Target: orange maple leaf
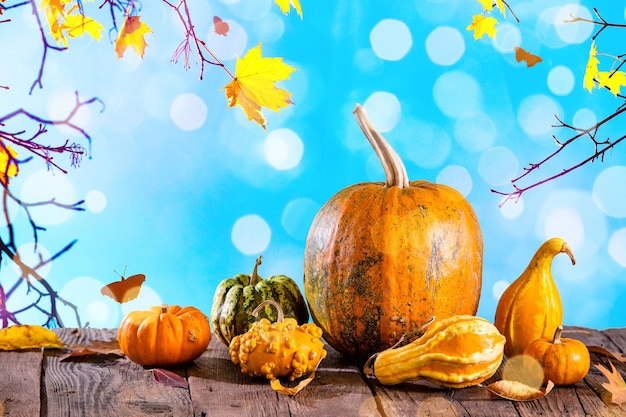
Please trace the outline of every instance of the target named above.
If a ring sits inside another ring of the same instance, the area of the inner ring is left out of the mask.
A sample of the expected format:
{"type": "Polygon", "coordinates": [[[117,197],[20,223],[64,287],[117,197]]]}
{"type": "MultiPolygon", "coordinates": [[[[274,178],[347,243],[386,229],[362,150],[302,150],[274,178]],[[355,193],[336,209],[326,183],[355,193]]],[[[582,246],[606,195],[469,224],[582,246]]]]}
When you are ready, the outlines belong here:
{"type": "Polygon", "coordinates": [[[115,48],[118,58],[122,58],[127,48],[131,46],[137,55],[143,57],[145,49],[148,44],[145,42],[144,35],[152,32],[148,25],[140,20],[140,16],[127,16],[121,28],[117,39],[115,43],[115,48]]]}
{"type": "Polygon", "coordinates": [[[602,386],[610,392],[612,396],[611,401],[612,403],[620,405],[626,403],[626,383],[621,375],[614,366],[610,360],[609,362],[613,371],[610,371],[603,366],[604,365],[595,364],[596,368],[601,371],[603,375],[607,378],[608,382],[603,382],[602,386]]]}
{"type": "Polygon", "coordinates": [[[539,56],[528,52],[519,46],[514,47],[515,53],[515,57],[517,62],[525,61],[527,66],[527,67],[531,67],[540,62],[542,62],[542,58],[539,56]]]}
{"type": "Polygon", "coordinates": [[[235,76],[224,88],[229,107],[240,105],[243,109],[249,120],[253,120],[265,129],[267,122],[261,111],[263,107],[276,111],[293,103],[290,99],[291,93],[276,86],[276,82],[287,79],[294,70],[296,69],[284,63],[282,58],[272,58],[262,57],[261,43],[247,52],[243,58],[237,58],[235,76]]]}

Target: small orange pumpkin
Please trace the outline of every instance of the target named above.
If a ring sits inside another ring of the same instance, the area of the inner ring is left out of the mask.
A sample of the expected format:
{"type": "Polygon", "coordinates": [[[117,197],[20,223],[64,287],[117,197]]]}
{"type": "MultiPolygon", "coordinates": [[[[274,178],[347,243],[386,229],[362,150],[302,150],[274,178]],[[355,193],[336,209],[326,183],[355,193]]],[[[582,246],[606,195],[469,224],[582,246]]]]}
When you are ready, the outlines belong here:
{"type": "Polygon", "coordinates": [[[425,181],[409,181],[404,165],[394,150],[368,120],[362,107],[357,105],[353,113],[382,163],[386,176],[386,182],[369,182],[354,184],[338,192],[326,202],[314,218],[306,240],[304,256],[304,291],[313,320],[323,331],[326,342],[341,353],[366,359],[369,355],[389,348],[404,334],[422,326],[433,316],[442,319],[455,315],[475,315],[481,292],[483,252],[483,240],[478,220],[469,202],[454,188],[425,181]]]}
{"type": "Polygon", "coordinates": [[[186,307],[161,305],[153,307],[148,310],[130,312],[123,319],[118,330],[118,340],[121,349],[128,358],[137,363],[144,366],[171,366],[189,362],[197,358],[206,350],[211,338],[209,320],[201,311],[194,307],[186,307]]]}
{"type": "Polygon", "coordinates": [[[523,352],[525,356],[533,358],[539,362],[543,369],[544,373],[544,385],[549,379],[556,385],[566,385],[575,383],[583,379],[588,373],[590,366],[590,354],[585,344],[578,340],[567,338],[561,338],[563,327],[558,326],[553,338],[544,338],[538,339],[530,343],[523,352]]]}

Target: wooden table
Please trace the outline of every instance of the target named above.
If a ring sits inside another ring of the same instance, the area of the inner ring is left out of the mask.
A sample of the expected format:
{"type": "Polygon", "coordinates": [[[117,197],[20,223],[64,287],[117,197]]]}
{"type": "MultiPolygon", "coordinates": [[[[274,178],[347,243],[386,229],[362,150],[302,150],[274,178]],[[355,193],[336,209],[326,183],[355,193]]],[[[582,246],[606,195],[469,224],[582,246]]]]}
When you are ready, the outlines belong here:
{"type": "MultiPolygon", "coordinates": [[[[189,388],[180,388],[157,383],[149,371],[123,357],[112,355],[92,355],[61,361],[62,351],[51,349],[32,351],[0,351],[0,411],[4,410],[4,416],[97,416],[176,416],[296,416],[317,417],[372,416],[380,417],[455,416],[507,417],[530,416],[626,416],[626,410],[610,403],[610,394],[600,385],[606,379],[593,365],[586,379],[572,386],[557,387],[544,398],[526,402],[514,402],[490,397],[483,388],[474,387],[457,390],[446,389],[424,382],[411,382],[391,387],[383,387],[376,380],[365,378],[358,368],[329,347],[327,357],[321,364],[314,381],[295,397],[275,393],[266,380],[250,378],[240,373],[239,368],[230,362],[226,347],[214,338],[206,352],[189,366],[172,369],[188,379],[189,388]]],[[[601,346],[613,352],[626,352],[626,328],[600,331],[567,326],[565,336],[577,338],[590,345],[601,346]]],[[[55,329],[65,343],[87,343],[91,340],[109,340],[116,337],[115,329],[55,329]]],[[[607,357],[593,353],[591,363],[601,363],[610,368],[607,357]]],[[[622,375],[626,374],[626,366],[613,360],[622,375]]]]}

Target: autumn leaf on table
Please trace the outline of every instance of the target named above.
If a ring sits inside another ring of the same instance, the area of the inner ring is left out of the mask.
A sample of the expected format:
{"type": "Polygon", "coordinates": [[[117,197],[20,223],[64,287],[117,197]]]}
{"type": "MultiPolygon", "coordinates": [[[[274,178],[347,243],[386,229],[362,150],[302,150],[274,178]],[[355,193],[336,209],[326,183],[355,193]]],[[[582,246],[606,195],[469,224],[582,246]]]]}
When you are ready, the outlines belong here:
{"type": "Polygon", "coordinates": [[[272,58],[262,57],[261,43],[247,52],[243,58],[237,58],[235,73],[234,79],[223,88],[230,108],[240,104],[249,120],[253,120],[265,129],[267,122],[262,112],[262,107],[277,111],[292,103],[290,99],[291,93],[276,86],[276,82],[287,79],[295,69],[284,63],[282,58],[272,58]]]}
{"type": "Polygon", "coordinates": [[[151,371],[153,377],[155,381],[165,385],[171,386],[175,387],[188,388],[189,385],[187,380],[174,372],[165,369],[157,368],[153,368],[151,371]]]}
{"type": "Polygon", "coordinates": [[[479,384],[488,391],[491,395],[502,398],[514,401],[529,401],[544,397],[553,389],[554,385],[552,381],[549,380],[545,388],[534,388],[520,382],[511,380],[500,380],[488,385],[479,384]]]}
{"type": "Polygon", "coordinates": [[[590,353],[595,353],[604,355],[609,356],[609,357],[622,363],[626,363],[626,355],[622,353],[614,352],[608,350],[600,346],[588,345],[587,348],[588,349],[590,353]]]}
{"type": "Polygon", "coordinates": [[[144,35],[152,32],[148,25],[140,20],[140,16],[127,16],[121,28],[115,43],[115,50],[118,58],[122,58],[126,50],[130,46],[138,56],[143,57],[145,49],[148,44],[145,42],[144,35]]]}
{"type": "Polygon", "coordinates": [[[478,14],[473,16],[472,23],[465,29],[469,31],[474,31],[474,39],[476,40],[482,38],[486,33],[490,38],[494,38],[496,34],[496,24],[499,22],[495,18],[490,16],[486,16],[482,14],[478,14]]]}
{"type": "Polygon", "coordinates": [[[292,5],[293,6],[300,17],[302,20],[302,10],[301,5],[299,0],[275,0],[275,2],[279,7],[281,11],[285,14],[289,13],[291,8],[290,5],[292,5]]]}
{"type": "Polygon", "coordinates": [[[45,347],[54,348],[61,348],[65,345],[54,332],[44,327],[36,325],[14,325],[0,330],[0,350],[15,350],[41,348],[45,347]]]}
{"type": "Polygon", "coordinates": [[[6,186],[11,178],[15,176],[18,172],[18,166],[16,160],[17,153],[10,145],[0,141],[0,183],[6,186]]]}
{"type": "Polygon", "coordinates": [[[601,383],[603,384],[601,385],[611,393],[611,402],[620,405],[626,403],[626,383],[620,373],[617,371],[612,362],[609,361],[612,370],[610,371],[602,365],[598,364],[594,364],[598,370],[600,370],[605,377],[607,378],[608,382],[601,383]]]}
{"type": "Polygon", "coordinates": [[[71,344],[65,346],[67,352],[59,358],[64,361],[75,357],[93,355],[111,355],[124,356],[124,354],[120,348],[117,340],[104,341],[98,340],[91,340],[89,344],[86,345],[82,344],[71,344]]]}
{"type": "Polygon", "coordinates": [[[543,62],[541,57],[528,52],[519,46],[514,47],[515,53],[515,57],[517,62],[525,61],[527,66],[527,67],[531,67],[540,62],[543,62]]]}

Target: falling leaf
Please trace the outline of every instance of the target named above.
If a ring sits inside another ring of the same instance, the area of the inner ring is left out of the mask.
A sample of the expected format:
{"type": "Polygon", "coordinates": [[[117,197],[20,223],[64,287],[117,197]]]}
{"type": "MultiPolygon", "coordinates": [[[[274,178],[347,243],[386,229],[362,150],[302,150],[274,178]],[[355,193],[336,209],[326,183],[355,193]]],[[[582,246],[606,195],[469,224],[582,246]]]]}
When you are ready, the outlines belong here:
{"type": "Polygon", "coordinates": [[[494,5],[496,5],[504,17],[506,15],[506,11],[504,1],[502,0],[495,0],[495,4],[493,0],[478,0],[478,1],[483,7],[486,12],[491,12],[493,8],[494,5]]]}
{"type": "Polygon", "coordinates": [[[494,38],[496,33],[496,29],[495,25],[499,22],[493,17],[489,16],[487,17],[481,14],[473,15],[472,23],[465,29],[470,31],[474,31],[474,39],[476,40],[482,38],[486,33],[489,37],[494,38]]]}
{"type": "Polygon", "coordinates": [[[40,348],[44,347],[57,348],[61,348],[65,345],[54,332],[44,327],[36,325],[14,325],[0,330],[0,350],[14,350],[40,348]]]}
{"type": "Polygon", "coordinates": [[[292,5],[296,10],[296,11],[302,20],[302,10],[301,5],[299,0],[275,0],[275,2],[279,7],[281,11],[285,14],[289,13],[291,8],[290,5],[292,5]]]}
{"type": "Polygon", "coordinates": [[[121,349],[117,340],[104,341],[98,340],[91,340],[89,344],[86,345],[82,344],[75,344],[65,345],[66,353],[60,357],[61,362],[75,357],[93,355],[110,355],[125,356],[121,349]]]}
{"type": "Polygon", "coordinates": [[[159,368],[155,368],[151,370],[153,377],[155,381],[166,385],[175,387],[188,388],[189,385],[187,380],[179,375],[171,371],[159,368]]]}
{"type": "Polygon", "coordinates": [[[291,93],[283,89],[276,87],[275,82],[287,79],[295,69],[283,62],[282,58],[272,58],[262,57],[261,43],[247,52],[243,58],[237,58],[235,74],[235,78],[223,88],[227,97],[229,108],[239,104],[243,109],[249,120],[253,120],[265,129],[267,122],[261,111],[262,106],[275,111],[292,103],[290,99],[291,93]]]}
{"type": "Polygon", "coordinates": [[[599,88],[606,87],[612,93],[616,96],[620,93],[621,86],[626,86],[626,73],[622,71],[599,71],[597,80],[599,88]]]}
{"type": "Polygon", "coordinates": [[[521,382],[509,380],[500,380],[485,386],[481,384],[481,386],[487,390],[491,394],[506,399],[514,401],[529,401],[543,397],[549,393],[555,385],[552,381],[548,381],[547,386],[539,389],[531,387],[521,382]]]}
{"type": "Polygon", "coordinates": [[[514,47],[515,53],[515,57],[517,62],[526,61],[527,67],[531,67],[540,62],[543,62],[541,57],[528,52],[519,46],[514,47]]]}
{"type": "Polygon", "coordinates": [[[92,18],[87,17],[80,14],[68,15],[62,25],[60,26],[62,30],[66,30],[69,37],[76,37],[81,36],[86,32],[95,39],[99,41],[101,37],[101,31],[105,29],[99,22],[92,18]]]}
{"type": "Polygon", "coordinates": [[[8,183],[10,178],[14,177],[18,172],[18,166],[16,160],[17,152],[8,144],[5,145],[4,142],[0,141],[0,183],[6,186],[8,183]]]}
{"type": "Polygon", "coordinates": [[[608,382],[603,382],[602,385],[605,389],[611,393],[611,402],[620,405],[626,403],[626,383],[620,373],[616,369],[611,361],[609,361],[612,371],[610,371],[602,365],[598,364],[594,364],[598,370],[600,370],[605,377],[607,378],[608,382]]]}
{"type": "Polygon", "coordinates": [[[597,50],[596,52],[595,42],[592,42],[588,60],[585,71],[583,79],[583,85],[590,93],[595,86],[595,78],[599,75],[599,71],[598,67],[599,61],[596,56],[597,50]]]}
{"type": "Polygon", "coordinates": [[[144,35],[152,32],[148,25],[140,20],[140,16],[127,16],[121,28],[117,39],[115,43],[115,48],[118,58],[122,58],[125,51],[130,45],[138,56],[143,57],[146,46],[148,46],[144,39],[144,35]]]}
{"type": "Polygon", "coordinates": [[[608,356],[620,362],[625,363],[626,363],[626,355],[622,353],[612,352],[602,347],[598,346],[587,346],[588,350],[592,353],[596,353],[608,356]]]}
{"type": "Polygon", "coordinates": [[[229,30],[229,24],[221,19],[220,17],[216,16],[215,15],[213,19],[214,21],[214,32],[219,35],[226,36],[229,30]]]}
{"type": "Polygon", "coordinates": [[[135,299],[138,295],[142,285],[145,280],[145,274],[137,274],[126,278],[121,275],[121,280],[110,283],[101,288],[101,294],[110,297],[119,303],[123,303],[135,299]]]}

